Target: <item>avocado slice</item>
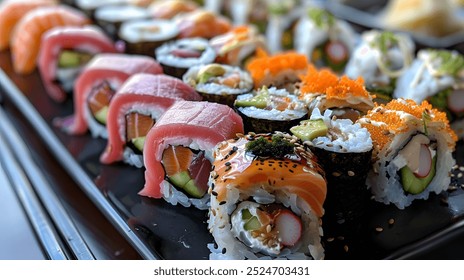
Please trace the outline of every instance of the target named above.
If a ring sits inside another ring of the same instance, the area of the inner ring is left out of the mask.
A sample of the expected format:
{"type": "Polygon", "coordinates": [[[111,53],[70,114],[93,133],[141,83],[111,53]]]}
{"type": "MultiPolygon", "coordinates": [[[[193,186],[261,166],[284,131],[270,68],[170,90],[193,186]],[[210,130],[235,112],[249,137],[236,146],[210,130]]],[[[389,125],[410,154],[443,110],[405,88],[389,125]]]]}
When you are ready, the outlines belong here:
{"type": "Polygon", "coordinates": [[[175,186],[181,189],[184,189],[185,186],[191,179],[189,174],[188,171],[183,171],[178,173],[177,173],[169,177],[169,181],[175,186]]]}
{"type": "Polygon", "coordinates": [[[403,190],[408,193],[414,194],[418,194],[425,190],[434,177],[436,172],[436,155],[432,160],[432,167],[429,173],[426,177],[422,178],[416,177],[410,168],[406,166],[400,169],[400,173],[403,190]]]}
{"type": "Polygon", "coordinates": [[[83,64],[89,62],[92,57],[92,55],[87,53],[78,52],[74,51],[64,50],[59,54],[58,61],[58,67],[63,68],[73,68],[81,66],[83,64]]]}
{"type": "Polygon", "coordinates": [[[327,125],[324,123],[323,119],[317,119],[315,120],[305,120],[300,122],[300,125],[292,127],[290,130],[293,134],[299,138],[304,141],[309,141],[314,139],[315,138],[327,135],[328,129],[327,125]]]}
{"type": "Polygon", "coordinates": [[[105,125],[106,125],[107,122],[108,106],[105,106],[101,108],[101,109],[96,112],[94,116],[96,120],[105,125]]]}
{"type": "Polygon", "coordinates": [[[217,64],[212,64],[204,66],[200,69],[197,75],[198,84],[199,83],[206,83],[210,77],[221,76],[225,74],[225,70],[221,65],[217,64]]]}
{"type": "Polygon", "coordinates": [[[248,231],[251,231],[259,229],[261,226],[261,224],[256,216],[252,216],[244,225],[244,229],[248,231]]]}
{"type": "Polygon", "coordinates": [[[146,138],[146,136],[144,136],[140,137],[134,138],[130,140],[135,147],[141,152],[143,152],[144,143],[146,138]]]}
{"type": "Polygon", "coordinates": [[[185,185],[183,188],[185,192],[186,192],[190,195],[196,198],[202,198],[205,193],[206,192],[197,187],[196,183],[194,179],[190,179],[185,185]]]}
{"type": "Polygon", "coordinates": [[[238,107],[255,107],[260,109],[264,109],[267,105],[269,99],[269,95],[267,91],[263,90],[250,98],[246,99],[235,100],[235,106],[238,107]]]}

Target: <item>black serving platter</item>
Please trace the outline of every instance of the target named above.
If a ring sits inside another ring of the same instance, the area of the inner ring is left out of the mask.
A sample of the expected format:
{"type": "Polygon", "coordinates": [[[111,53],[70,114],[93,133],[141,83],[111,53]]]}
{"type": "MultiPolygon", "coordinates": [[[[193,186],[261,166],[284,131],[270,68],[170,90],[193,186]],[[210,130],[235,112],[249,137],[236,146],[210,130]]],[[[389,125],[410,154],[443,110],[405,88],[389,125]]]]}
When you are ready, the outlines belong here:
{"type": "MultiPolygon", "coordinates": [[[[144,259],[208,259],[209,251],[206,246],[214,240],[207,230],[207,211],[170,205],[162,199],[153,199],[137,195],[144,184],[144,170],[122,164],[106,165],[100,164],[99,157],[106,145],[106,140],[93,138],[88,134],[81,136],[69,136],[53,126],[53,118],[72,115],[73,105],[71,100],[59,105],[49,98],[44,89],[38,71],[25,77],[13,73],[9,52],[0,52],[0,89],[5,96],[27,119],[45,144],[71,177],[98,208],[140,254],[144,259]]],[[[443,249],[442,245],[458,244],[459,236],[463,236],[464,212],[464,191],[461,186],[464,182],[460,177],[460,170],[453,170],[452,190],[437,195],[433,194],[427,201],[415,201],[413,205],[404,210],[399,210],[394,206],[368,201],[367,210],[363,218],[352,225],[346,224],[325,229],[326,233],[322,240],[326,251],[326,259],[353,259],[430,258],[440,249],[444,258],[450,258],[443,249]]],[[[464,164],[464,144],[459,141],[455,155],[459,165],[464,164]]],[[[453,257],[464,259],[464,253],[453,257]]]]}
{"type": "MultiPolygon", "coordinates": [[[[324,3],[329,11],[330,11],[337,17],[353,24],[361,30],[364,29],[388,29],[388,27],[384,26],[381,21],[385,8],[389,1],[387,0],[371,0],[367,1],[363,0],[327,0],[324,3]]],[[[458,32],[442,37],[436,37],[428,36],[418,33],[395,30],[410,34],[419,47],[444,48],[460,48],[464,47],[464,31],[458,32]]],[[[462,17],[464,11],[457,11],[457,16],[462,17]]]]}

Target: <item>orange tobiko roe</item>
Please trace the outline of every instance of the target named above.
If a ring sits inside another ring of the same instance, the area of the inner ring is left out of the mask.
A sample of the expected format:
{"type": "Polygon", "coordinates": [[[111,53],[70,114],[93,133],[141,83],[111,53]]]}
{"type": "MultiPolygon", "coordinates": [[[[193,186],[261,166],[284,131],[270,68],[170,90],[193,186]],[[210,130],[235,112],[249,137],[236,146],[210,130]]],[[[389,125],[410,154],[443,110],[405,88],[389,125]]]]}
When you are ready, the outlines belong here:
{"type": "Polygon", "coordinates": [[[286,70],[303,71],[308,67],[308,60],[306,56],[293,51],[286,52],[270,56],[263,50],[259,48],[256,53],[256,57],[252,59],[246,67],[248,71],[251,75],[255,84],[259,84],[267,75],[276,76],[281,72],[286,70]]]}
{"type": "Polygon", "coordinates": [[[401,115],[397,112],[403,112],[412,115],[421,123],[434,122],[440,122],[444,124],[442,132],[450,134],[453,143],[449,143],[450,148],[454,149],[457,136],[450,126],[445,113],[433,108],[431,104],[424,100],[420,105],[409,99],[394,99],[388,103],[379,105],[368,112],[365,118],[369,120],[368,122],[364,121],[362,122],[362,126],[367,128],[371,136],[374,143],[379,150],[383,149],[385,145],[392,141],[390,135],[402,133],[408,129],[408,125],[413,120],[401,118],[401,115]]]}

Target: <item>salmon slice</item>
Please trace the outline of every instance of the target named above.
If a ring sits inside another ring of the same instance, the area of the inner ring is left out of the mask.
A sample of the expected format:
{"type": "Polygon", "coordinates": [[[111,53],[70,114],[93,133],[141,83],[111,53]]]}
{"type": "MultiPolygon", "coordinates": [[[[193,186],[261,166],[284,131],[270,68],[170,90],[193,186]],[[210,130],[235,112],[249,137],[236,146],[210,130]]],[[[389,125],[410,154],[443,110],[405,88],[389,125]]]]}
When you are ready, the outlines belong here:
{"type": "Polygon", "coordinates": [[[56,5],[56,1],[52,0],[13,0],[9,1],[4,1],[0,6],[0,52],[9,48],[11,36],[16,25],[24,15],[36,8],[46,6],[56,5]]]}
{"type": "Polygon", "coordinates": [[[232,26],[229,20],[221,16],[215,14],[209,11],[203,10],[196,10],[191,12],[183,14],[177,18],[177,25],[180,32],[178,38],[186,38],[199,37],[203,38],[210,39],[214,37],[225,33],[231,30],[232,26]]]}
{"type": "Polygon", "coordinates": [[[151,128],[155,122],[150,116],[134,112],[133,112],[126,115],[126,141],[128,142],[133,139],[146,136],[151,128]]]}
{"type": "Polygon", "coordinates": [[[194,156],[194,154],[191,149],[181,146],[170,146],[164,150],[162,158],[163,167],[164,167],[167,177],[170,177],[183,171],[187,171],[194,156]]]}
{"type": "Polygon", "coordinates": [[[62,5],[57,6],[45,7],[39,7],[29,12],[21,18],[13,32],[10,43],[14,71],[19,74],[30,74],[35,68],[38,55],[40,50],[41,38],[46,31],[56,26],[83,26],[86,24],[90,24],[90,20],[83,13],[76,9],[62,5]]]}

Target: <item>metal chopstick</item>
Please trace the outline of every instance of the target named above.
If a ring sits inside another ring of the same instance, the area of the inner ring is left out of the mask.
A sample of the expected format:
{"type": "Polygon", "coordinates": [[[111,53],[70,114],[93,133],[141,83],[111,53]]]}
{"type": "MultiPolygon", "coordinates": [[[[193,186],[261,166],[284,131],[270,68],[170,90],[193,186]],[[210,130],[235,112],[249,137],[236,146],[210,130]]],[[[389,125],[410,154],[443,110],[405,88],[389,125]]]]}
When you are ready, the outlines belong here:
{"type": "Polygon", "coordinates": [[[4,110],[0,108],[0,131],[10,146],[18,161],[22,165],[38,196],[54,222],[56,227],[77,259],[92,260],[95,258],[90,250],[67,212],[46,179],[33,159],[26,145],[8,119],[4,110]]]}

